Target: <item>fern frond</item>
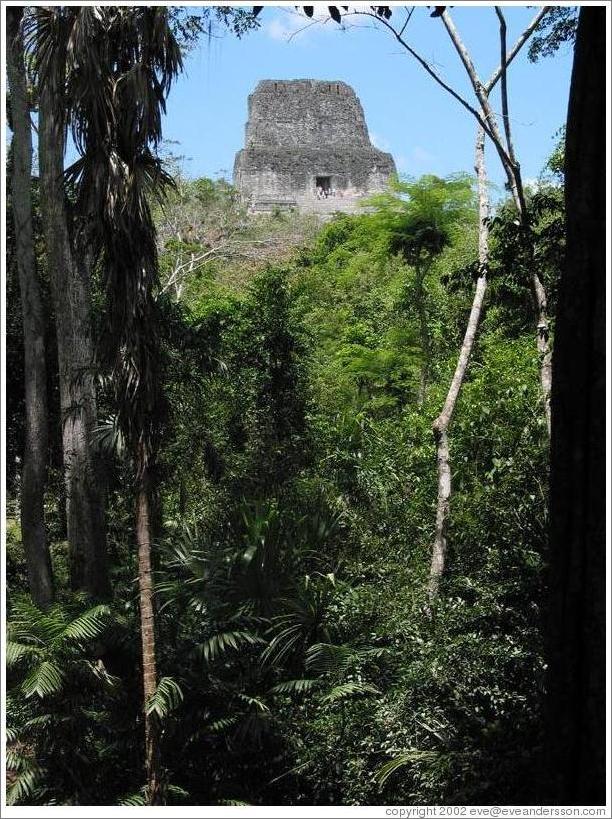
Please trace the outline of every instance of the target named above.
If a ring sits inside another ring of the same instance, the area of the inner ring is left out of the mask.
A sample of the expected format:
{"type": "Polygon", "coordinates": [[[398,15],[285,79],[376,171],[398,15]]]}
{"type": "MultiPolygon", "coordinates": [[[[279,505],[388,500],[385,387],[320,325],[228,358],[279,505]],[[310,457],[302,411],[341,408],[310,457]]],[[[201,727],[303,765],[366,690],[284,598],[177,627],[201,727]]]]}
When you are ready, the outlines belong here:
{"type": "Polygon", "coordinates": [[[38,766],[33,762],[27,769],[20,771],[12,783],[7,789],[6,794],[6,800],[7,806],[13,806],[19,803],[24,803],[31,802],[32,800],[41,776],[41,772],[38,766]]]}
{"type": "Polygon", "coordinates": [[[190,796],[189,792],[185,790],[179,786],[171,784],[168,784],[166,789],[168,794],[175,797],[187,798],[190,796]]]}
{"type": "Polygon", "coordinates": [[[43,714],[32,718],[27,721],[24,726],[24,729],[33,729],[42,728],[47,729],[51,726],[54,721],[54,718],[52,714],[43,714]]]}
{"type": "Polygon", "coordinates": [[[356,696],[373,695],[380,695],[382,692],[374,686],[369,684],[353,682],[347,682],[333,688],[328,694],[323,697],[322,702],[326,703],[330,703],[356,696]]]}
{"type": "Polygon", "coordinates": [[[28,645],[9,640],[6,644],[6,664],[7,668],[13,667],[21,661],[25,659],[42,655],[41,649],[33,645],[28,645]]]}
{"type": "Polygon", "coordinates": [[[150,698],[147,704],[146,709],[147,714],[155,713],[161,719],[165,718],[169,713],[177,708],[183,700],[183,693],[179,685],[170,677],[162,677],[159,681],[155,692],[150,698]]]}
{"type": "Polygon", "coordinates": [[[29,770],[31,766],[32,760],[23,754],[18,748],[12,747],[7,747],[6,752],[6,766],[7,770],[18,772],[25,770],[29,770]]]}
{"type": "Polygon", "coordinates": [[[337,645],[326,643],[317,643],[309,647],[306,653],[305,662],[306,669],[318,673],[331,673],[338,674],[347,670],[351,664],[358,656],[355,650],[345,645],[337,645]]]}
{"type": "Polygon", "coordinates": [[[215,721],[208,726],[209,730],[214,733],[222,733],[235,726],[238,721],[238,717],[236,716],[221,718],[215,721]]]}
{"type": "Polygon", "coordinates": [[[286,681],[273,686],[270,690],[271,693],[281,694],[306,693],[319,685],[320,681],[316,679],[304,679],[306,678],[286,681]]]}
{"type": "Polygon", "coordinates": [[[238,694],[237,697],[244,702],[253,707],[258,711],[263,712],[269,712],[270,710],[268,706],[261,700],[257,698],[244,694],[238,694]]]}
{"type": "Polygon", "coordinates": [[[224,800],[220,800],[215,803],[219,806],[251,806],[251,803],[233,799],[226,799],[224,800]]]}
{"type": "Polygon", "coordinates": [[[31,671],[23,682],[21,687],[26,699],[36,694],[41,699],[59,692],[62,688],[64,681],[64,675],[61,669],[51,661],[45,660],[31,671]]]}
{"type": "Polygon", "coordinates": [[[145,798],[143,793],[139,792],[138,793],[132,794],[122,797],[118,801],[118,805],[123,806],[145,806],[145,798]]]}
{"type": "Polygon", "coordinates": [[[397,771],[415,761],[434,760],[440,755],[436,752],[412,750],[403,753],[385,763],[378,771],[374,777],[378,783],[381,788],[391,776],[397,771]]]}

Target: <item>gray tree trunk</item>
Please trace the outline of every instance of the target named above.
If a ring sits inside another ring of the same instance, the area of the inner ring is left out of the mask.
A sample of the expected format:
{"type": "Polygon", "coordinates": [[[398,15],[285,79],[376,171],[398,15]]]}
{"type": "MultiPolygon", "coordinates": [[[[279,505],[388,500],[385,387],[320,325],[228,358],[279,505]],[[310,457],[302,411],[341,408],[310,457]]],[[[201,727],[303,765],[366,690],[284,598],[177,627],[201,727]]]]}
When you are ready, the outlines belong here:
{"type": "Polygon", "coordinates": [[[475,156],[475,166],[478,182],[479,212],[479,275],[476,285],[470,314],[457,364],[442,411],[433,424],[433,430],[437,451],[438,491],[435,534],[432,549],[432,554],[428,588],[429,606],[433,606],[438,596],[440,583],[445,567],[447,548],[447,532],[452,484],[452,478],[448,437],[448,430],[471,355],[481,315],[487,284],[489,227],[488,229],[489,201],[485,160],[485,134],[483,129],[479,127],[476,141],[475,156]]]}
{"type": "Polygon", "coordinates": [[[39,150],[41,201],[56,321],[64,466],[67,502],[67,525],[70,554],[71,583],[73,588],[85,590],[94,597],[104,597],[110,593],[107,564],[103,493],[91,445],[91,436],[97,422],[96,399],[93,372],[94,359],[91,326],[88,272],[82,264],[76,264],[71,243],[63,179],[64,133],[61,97],[55,92],[52,78],[41,83],[39,110],[39,150]]]}
{"type": "Polygon", "coordinates": [[[605,189],[606,144],[605,129],[606,97],[606,15],[603,7],[581,7],[578,26],[567,123],[565,160],[567,237],[566,263],[560,279],[553,359],[550,495],[549,597],[546,635],[548,660],[547,733],[549,788],[546,799],[554,804],[604,805],[606,796],[606,326],[606,212],[605,189]]]}
{"type": "Polygon", "coordinates": [[[7,75],[10,88],[13,136],[11,144],[12,166],[10,179],[15,230],[16,254],[22,309],[24,344],[25,404],[25,445],[23,455],[21,505],[21,531],[27,566],[30,590],[35,603],[43,609],[53,602],[53,577],[45,526],[44,499],[47,468],[48,428],[44,326],[44,314],[34,252],[31,191],[32,139],[23,46],[20,30],[23,8],[8,6],[6,35],[7,55],[7,75]]]}

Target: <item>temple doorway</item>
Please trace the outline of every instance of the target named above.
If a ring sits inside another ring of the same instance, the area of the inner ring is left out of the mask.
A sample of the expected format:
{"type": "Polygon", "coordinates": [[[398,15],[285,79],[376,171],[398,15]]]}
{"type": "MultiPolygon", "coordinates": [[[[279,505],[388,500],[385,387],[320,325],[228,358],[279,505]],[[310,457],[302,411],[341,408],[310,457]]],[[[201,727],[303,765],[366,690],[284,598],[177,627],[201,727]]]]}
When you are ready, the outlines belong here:
{"type": "Polygon", "coordinates": [[[331,191],[331,176],[316,176],[316,188],[317,192],[322,192],[323,195],[328,196],[331,191]]]}

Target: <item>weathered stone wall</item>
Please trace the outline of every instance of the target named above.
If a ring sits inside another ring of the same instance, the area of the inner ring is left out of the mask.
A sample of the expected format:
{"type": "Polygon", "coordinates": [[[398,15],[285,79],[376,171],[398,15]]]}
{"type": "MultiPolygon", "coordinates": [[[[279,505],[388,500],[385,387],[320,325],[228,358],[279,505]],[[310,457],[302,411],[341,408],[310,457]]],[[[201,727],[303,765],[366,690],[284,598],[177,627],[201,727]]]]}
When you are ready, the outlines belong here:
{"type": "Polygon", "coordinates": [[[368,194],[382,190],[390,176],[396,172],[392,156],[371,146],[362,107],[353,90],[346,83],[309,80],[277,81],[267,80],[259,83],[249,100],[249,118],[246,128],[245,148],[237,154],[234,169],[234,183],[254,210],[264,210],[279,206],[293,206],[310,210],[354,210],[359,199],[368,194]],[[317,196],[316,177],[327,177],[332,191],[325,198],[317,196]]]}

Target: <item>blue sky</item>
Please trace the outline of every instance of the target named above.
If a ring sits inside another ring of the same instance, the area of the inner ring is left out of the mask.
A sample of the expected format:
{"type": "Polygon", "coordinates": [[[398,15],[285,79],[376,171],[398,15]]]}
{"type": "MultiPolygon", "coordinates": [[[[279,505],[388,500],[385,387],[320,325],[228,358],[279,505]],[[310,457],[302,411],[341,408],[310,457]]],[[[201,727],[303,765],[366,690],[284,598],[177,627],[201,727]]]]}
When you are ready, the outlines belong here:
{"type": "MultiPolygon", "coordinates": [[[[386,31],[371,28],[371,21],[358,17],[345,32],[331,20],[295,33],[309,22],[292,7],[266,7],[260,15],[261,28],[238,39],[231,35],[201,41],[186,61],[186,70],[171,91],[164,128],[165,138],[180,142],[171,149],[187,158],[183,168],[188,176],[231,176],[235,152],[242,147],[247,111],[247,97],[260,79],[314,78],[345,81],[354,88],[363,105],[372,142],[393,154],[400,174],[418,176],[424,173],[443,175],[459,171],[472,172],[475,123],[472,116],[435,83],[386,31]]],[[[536,178],[555,145],[554,134],[565,121],[572,60],[571,47],[565,46],[553,57],[532,65],[527,59],[526,46],[509,70],[509,100],[515,146],[525,179],[536,178]]],[[[428,8],[417,7],[404,36],[456,90],[472,102],[473,96],[462,66],[441,22],[430,18],[428,8]]],[[[453,18],[484,81],[499,63],[498,21],[492,6],[453,7],[453,18]]],[[[536,8],[517,5],[505,8],[510,45],[534,15],[536,8]]],[[[488,154],[490,179],[501,187],[504,176],[491,146],[488,154]]],[[[394,10],[396,20],[404,13],[401,6],[394,10]]],[[[493,96],[496,110],[500,107],[499,96],[493,96]]]]}

